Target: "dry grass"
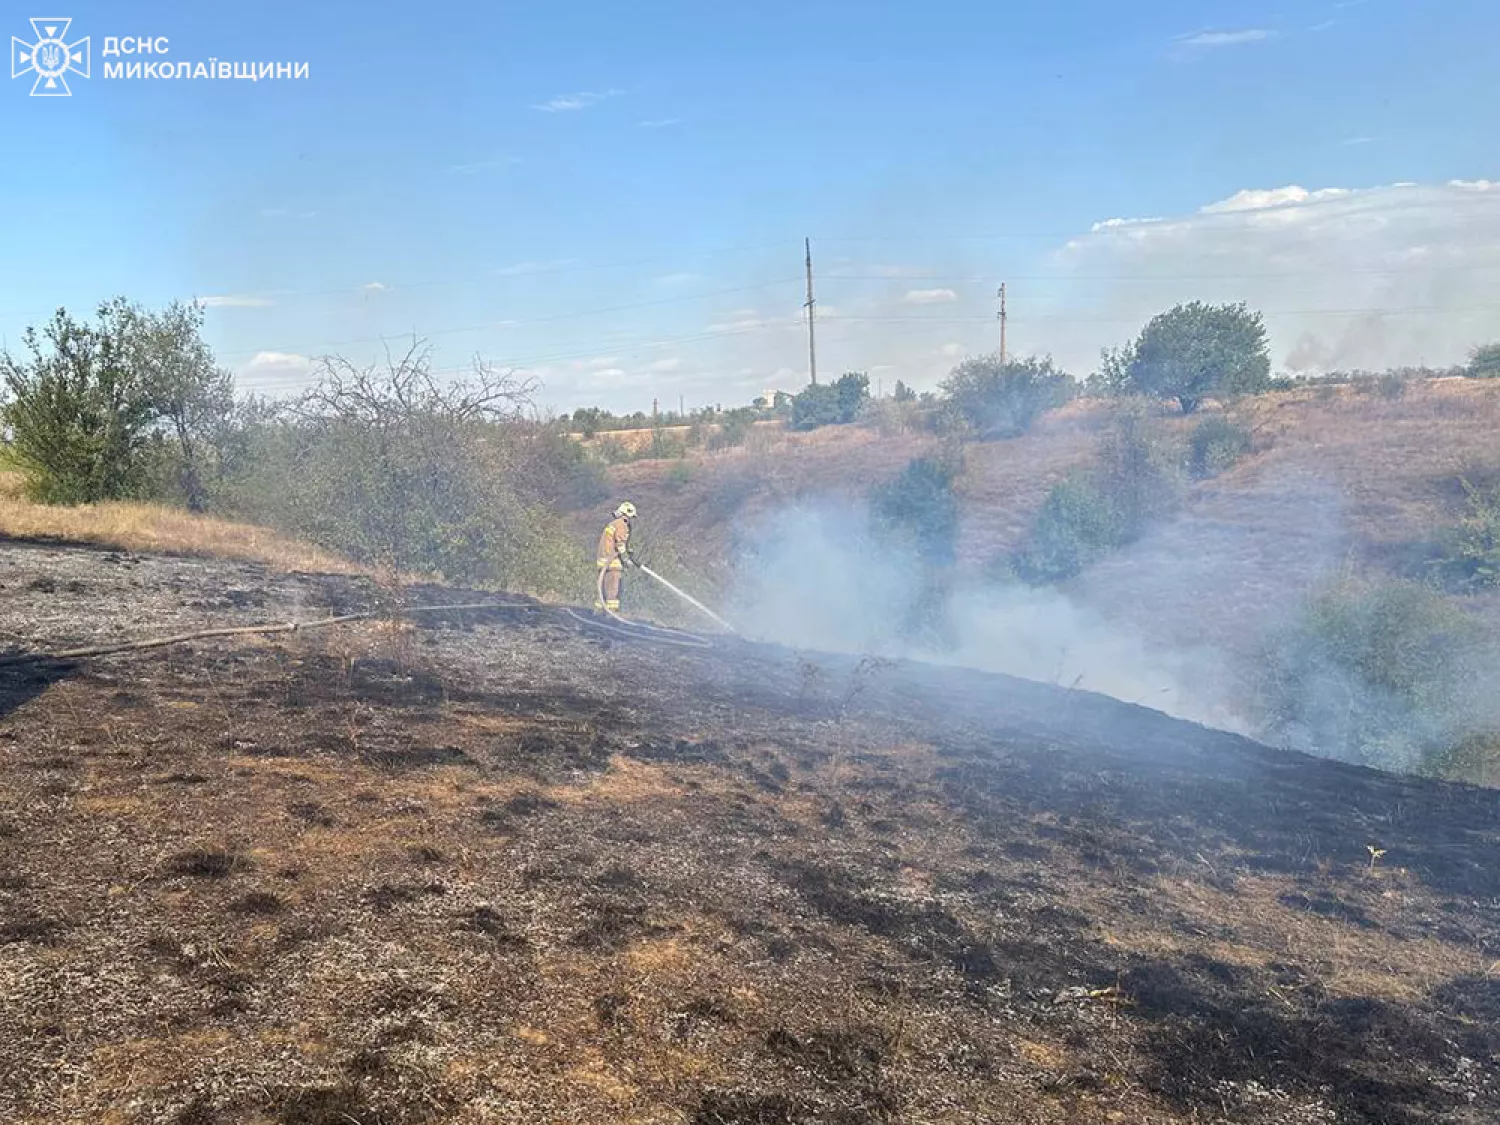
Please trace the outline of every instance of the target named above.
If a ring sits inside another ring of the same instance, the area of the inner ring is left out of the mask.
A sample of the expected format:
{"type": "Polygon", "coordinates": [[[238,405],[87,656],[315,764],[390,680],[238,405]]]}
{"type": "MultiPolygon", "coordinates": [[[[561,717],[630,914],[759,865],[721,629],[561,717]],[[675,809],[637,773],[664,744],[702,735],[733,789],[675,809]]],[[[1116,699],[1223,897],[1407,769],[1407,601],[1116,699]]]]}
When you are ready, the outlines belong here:
{"type": "Polygon", "coordinates": [[[123,502],[110,502],[69,507],[38,504],[25,498],[19,473],[0,471],[0,537],[84,543],[132,551],[191,555],[260,562],[282,571],[354,574],[360,572],[352,562],[256,526],[199,516],[166,506],[123,502]]]}

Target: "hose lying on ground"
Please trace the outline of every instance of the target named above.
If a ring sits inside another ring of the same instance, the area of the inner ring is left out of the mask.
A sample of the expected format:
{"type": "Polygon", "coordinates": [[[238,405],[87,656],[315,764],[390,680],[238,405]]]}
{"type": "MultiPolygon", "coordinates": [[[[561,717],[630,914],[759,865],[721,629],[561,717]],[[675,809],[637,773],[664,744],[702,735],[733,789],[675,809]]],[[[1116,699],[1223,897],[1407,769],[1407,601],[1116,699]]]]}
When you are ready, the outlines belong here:
{"type": "MultiPolygon", "coordinates": [[[[53,652],[0,655],[0,668],[41,661],[59,661],[150,650],[201,640],[239,636],[269,635],[302,632],[360,621],[433,613],[490,610],[544,610],[552,607],[532,602],[485,602],[453,605],[417,606],[346,614],[313,620],[260,625],[215,628],[188,633],[53,652]]],[[[570,607],[562,607],[568,616],[587,627],[630,639],[698,648],[712,648],[711,642],[696,636],[645,624],[630,622],[610,612],[611,617],[623,627],[615,627],[577,612],[570,607]]]]}
{"type": "MultiPolygon", "coordinates": [[[[25,653],[0,656],[0,668],[43,660],[68,660],[161,648],[200,640],[226,637],[293,633],[383,617],[397,617],[431,613],[490,610],[542,609],[549,607],[529,602],[488,602],[454,605],[420,606],[346,614],[310,621],[218,628],[182,634],[48,653],[25,653]]],[[[564,612],[576,621],[591,628],[626,638],[696,648],[712,648],[712,643],[704,638],[677,630],[627,620],[606,607],[604,612],[617,624],[613,626],[578,613],[570,607],[564,607],[564,612]]],[[[640,569],[732,633],[734,628],[701,603],[646,567],[640,569]]],[[[600,569],[597,586],[599,603],[603,604],[604,569],[600,569]]]]}
{"type": "Polygon", "coordinates": [[[532,603],[513,603],[492,602],[460,605],[421,606],[390,610],[368,611],[307,621],[210,629],[183,634],[48,653],[26,653],[0,656],[0,667],[42,660],[67,660],[160,648],[205,639],[235,636],[266,635],[299,632],[382,617],[396,617],[423,613],[546,608],[532,603]]]}

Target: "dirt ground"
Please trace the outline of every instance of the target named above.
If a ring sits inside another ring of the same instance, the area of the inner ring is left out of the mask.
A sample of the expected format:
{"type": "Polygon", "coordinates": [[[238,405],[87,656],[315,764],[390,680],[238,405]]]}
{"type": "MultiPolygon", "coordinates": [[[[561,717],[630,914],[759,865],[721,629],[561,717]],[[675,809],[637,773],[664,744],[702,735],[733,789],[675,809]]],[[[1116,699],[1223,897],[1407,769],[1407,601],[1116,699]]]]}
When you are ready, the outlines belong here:
{"type": "MultiPolygon", "coordinates": [[[[259,566],[0,542],[0,646],[23,657],[0,671],[0,1122],[335,1125],[489,1122],[677,1123],[715,1125],[1007,1122],[1053,1125],[1479,1125],[1499,1120],[1500,793],[1402,778],[1280,752],[1104,698],[959,670],[853,660],[718,640],[706,650],[630,642],[538,605],[179,647],[63,664],[37,654],[121,637],[320,616],[371,606],[377,592],[351,577],[272,574],[259,566]]],[[[421,587],[410,594],[425,605],[478,600],[466,592],[421,587]]]]}

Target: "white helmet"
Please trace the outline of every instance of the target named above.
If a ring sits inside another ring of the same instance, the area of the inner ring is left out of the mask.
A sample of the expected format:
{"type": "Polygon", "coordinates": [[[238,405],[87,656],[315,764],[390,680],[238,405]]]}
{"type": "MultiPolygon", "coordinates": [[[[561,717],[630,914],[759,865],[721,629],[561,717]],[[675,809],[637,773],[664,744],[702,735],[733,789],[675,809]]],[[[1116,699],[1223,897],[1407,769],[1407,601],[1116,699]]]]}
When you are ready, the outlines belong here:
{"type": "Polygon", "coordinates": [[[617,517],[622,517],[628,520],[634,519],[637,513],[634,505],[628,501],[624,501],[618,505],[613,514],[617,517]]]}

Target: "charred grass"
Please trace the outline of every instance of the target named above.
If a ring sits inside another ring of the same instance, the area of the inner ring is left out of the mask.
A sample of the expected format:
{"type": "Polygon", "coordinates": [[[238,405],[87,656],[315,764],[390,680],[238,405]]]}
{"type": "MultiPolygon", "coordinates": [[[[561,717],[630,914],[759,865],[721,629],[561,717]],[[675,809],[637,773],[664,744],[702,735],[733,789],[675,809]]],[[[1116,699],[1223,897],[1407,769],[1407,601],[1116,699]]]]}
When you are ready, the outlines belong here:
{"type": "Polygon", "coordinates": [[[829,663],[825,693],[807,695],[795,660],[749,646],[707,654],[624,647],[546,615],[422,629],[401,652],[375,634],[165,652],[82,667],[22,700],[0,722],[0,993],[0,1118],[23,1121],[402,1123],[499,1120],[682,1121],[712,1125],[945,1121],[1471,1124],[1500,1113],[1494,1078],[1499,875],[1487,862],[1500,822],[1495,795],[1300,759],[1112,703],[954,670],[891,668],[848,706],[842,686],[856,670],[829,663]]]}

